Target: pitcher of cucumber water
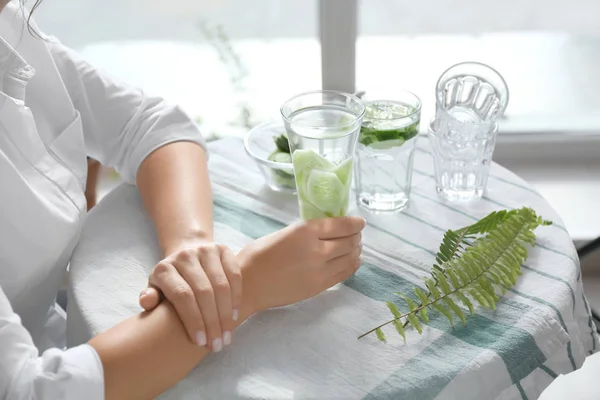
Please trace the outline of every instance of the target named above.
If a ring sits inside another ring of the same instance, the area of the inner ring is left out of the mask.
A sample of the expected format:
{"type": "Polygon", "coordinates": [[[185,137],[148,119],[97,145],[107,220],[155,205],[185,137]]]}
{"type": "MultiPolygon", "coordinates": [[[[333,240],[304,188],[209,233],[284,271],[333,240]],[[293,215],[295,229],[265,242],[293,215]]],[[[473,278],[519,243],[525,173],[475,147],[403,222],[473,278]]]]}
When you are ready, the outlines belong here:
{"type": "Polygon", "coordinates": [[[352,178],[353,158],[365,109],[363,102],[353,95],[336,91],[323,90],[304,93],[296,96],[285,102],[281,108],[281,112],[289,142],[294,170],[301,218],[307,220],[320,218],[345,216],[348,210],[352,178]]]}

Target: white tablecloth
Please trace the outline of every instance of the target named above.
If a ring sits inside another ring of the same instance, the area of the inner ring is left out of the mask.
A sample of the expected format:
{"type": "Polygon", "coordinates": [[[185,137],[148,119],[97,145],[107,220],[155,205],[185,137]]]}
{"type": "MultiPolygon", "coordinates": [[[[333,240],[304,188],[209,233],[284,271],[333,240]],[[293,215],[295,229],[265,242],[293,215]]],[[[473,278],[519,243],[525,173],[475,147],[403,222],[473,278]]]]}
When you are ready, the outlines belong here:
{"type": "MultiPolygon", "coordinates": [[[[417,151],[410,208],[394,216],[367,216],[369,224],[364,233],[364,265],[354,277],[309,301],[255,315],[238,329],[234,343],[223,352],[208,357],[188,377],[162,396],[166,399],[478,399],[536,399],[558,374],[568,373],[581,366],[585,357],[599,347],[581,282],[579,264],[574,246],[560,219],[543,198],[518,177],[494,164],[485,197],[469,204],[444,203],[435,193],[431,158],[426,140],[421,139],[417,151]],[[388,343],[381,343],[373,335],[357,341],[357,336],[390,317],[383,301],[395,298],[393,292],[410,290],[429,271],[444,230],[465,226],[497,209],[530,206],[547,219],[555,221],[553,226],[537,228],[538,244],[532,251],[515,288],[507,293],[495,312],[479,309],[464,328],[460,323],[453,329],[443,316],[434,315],[422,336],[408,329],[407,344],[394,332],[387,330],[388,343]]],[[[146,285],[148,273],[160,257],[153,228],[144,211],[136,188],[123,185],[111,193],[90,213],[80,243],[71,262],[68,315],[69,345],[77,345],[138,311],[138,294],[146,285]]],[[[296,197],[271,192],[246,154],[241,141],[230,139],[211,143],[210,169],[214,190],[216,239],[237,250],[253,239],[277,230],[297,219],[296,197]]]]}

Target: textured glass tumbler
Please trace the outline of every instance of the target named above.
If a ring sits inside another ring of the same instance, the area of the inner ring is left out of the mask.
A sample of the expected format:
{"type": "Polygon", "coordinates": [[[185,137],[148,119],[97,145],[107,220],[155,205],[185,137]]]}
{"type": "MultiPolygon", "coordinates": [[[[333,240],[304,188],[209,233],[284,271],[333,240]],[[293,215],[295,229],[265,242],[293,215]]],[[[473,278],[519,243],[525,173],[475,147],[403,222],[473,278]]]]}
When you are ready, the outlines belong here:
{"type": "Polygon", "coordinates": [[[281,108],[281,112],[287,133],[291,151],[301,218],[305,220],[346,215],[349,204],[349,195],[352,179],[353,157],[365,108],[364,103],[354,95],[336,91],[315,91],[298,95],[285,102],[281,108]]]}
{"type": "Polygon", "coordinates": [[[483,137],[491,133],[497,121],[503,114],[508,104],[509,96],[508,87],[502,76],[492,67],[476,62],[467,62],[455,65],[446,70],[440,77],[436,85],[436,114],[433,127],[436,132],[453,134],[456,138],[469,139],[479,136],[483,137]]]}
{"type": "Polygon", "coordinates": [[[467,62],[452,66],[441,75],[436,86],[436,115],[429,128],[429,136],[433,152],[437,192],[450,201],[468,200],[482,196],[486,186],[495,146],[498,129],[498,121],[503,115],[508,104],[509,96],[508,87],[502,76],[494,69],[487,65],[475,62],[467,62]]]}
{"type": "Polygon", "coordinates": [[[451,201],[464,201],[479,198],[483,195],[487,182],[492,161],[492,157],[496,141],[498,125],[494,125],[488,135],[466,140],[462,140],[447,132],[436,132],[433,128],[433,124],[430,124],[428,135],[433,153],[436,187],[437,192],[444,198],[451,201]]]}

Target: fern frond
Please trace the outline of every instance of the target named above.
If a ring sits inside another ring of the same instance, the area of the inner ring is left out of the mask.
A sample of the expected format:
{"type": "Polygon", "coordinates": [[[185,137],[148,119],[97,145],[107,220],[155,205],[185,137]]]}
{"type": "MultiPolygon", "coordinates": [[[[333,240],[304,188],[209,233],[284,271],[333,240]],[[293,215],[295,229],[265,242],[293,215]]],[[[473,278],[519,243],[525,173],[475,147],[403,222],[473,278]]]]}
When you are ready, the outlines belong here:
{"type": "Polygon", "coordinates": [[[426,292],[417,287],[413,289],[419,303],[401,293],[397,293],[405,300],[408,311],[402,315],[394,303],[387,303],[394,318],[363,334],[359,339],[375,331],[380,340],[386,339],[381,328],[392,323],[400,335],[406,340],[404,327],[411,325],[422,334],[422,324],[429,323],[428,309],[435,310],[447,318],[453,327],[455,316],[466,326],[467,317],[457,302],[466,307],[471,315],[475,312],[473,302],[477,303],[482,307],[494,310],[500,298],[498,293],[505,294],[507,290],[514,286],[521,271],[521,263],[528,258],[527,246],[535,246],[535,238],[534,230],[541,225],[548,225],[552,222],[542,220],[531,208],[494,212],[471,226],[455,231],[447,231],[445,235],[436,258],[437,263],[432,270],[430,278],[425,279],[426,292]],[[476,239],[469,245],[465,245],[463,239],[468,236],[476,239]]]}
{"type": "Polygon", "coordinates": [[[458,256],[463,249],[464,249],[463,244],[464,238],[467,233],[466,230],[459,233],[451,230],[448,230],[445,234],[440,245],[440,248],[436,256],[436,260],[437,264],[433,268],[440,269],[442,264],[449,261],[458,256]]]}
{"type": "Polygon", "coordinates": [[[460,232],[464,230],[466,235],[483,234],[493,231],[499,225],[511,216],[519,212],[519,210],[501,210],[499,211],[494,211],[489,214],[474,224],[471,225],[458,230],[460,232]]]}

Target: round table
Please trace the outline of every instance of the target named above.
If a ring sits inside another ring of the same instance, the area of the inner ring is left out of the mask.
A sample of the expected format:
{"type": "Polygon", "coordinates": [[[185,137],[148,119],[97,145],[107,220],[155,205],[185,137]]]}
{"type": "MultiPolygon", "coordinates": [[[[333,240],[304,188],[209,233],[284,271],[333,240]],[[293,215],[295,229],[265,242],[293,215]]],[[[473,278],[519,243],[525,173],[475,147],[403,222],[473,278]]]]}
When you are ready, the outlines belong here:
{"type": "MultiPolygon", "coordinates": [[[[484,198],[468,203],[447,203],[435,194],[431,154],[426,140],[421,139],[417,149],[410,206],[403,212],[391,215],[368,215],[361,211],[369,222],[364,232],[364,264],[355,276],[310,300],[288,307],[266,311],[252,317],[239,327],[233,344],[220,353],[209,356],[183,380],[160,398],[170,399],[534,399],[559,375],[578,369],[598,345],[581,282],[579,264],[574,246],[560,219],[542,197],[517,176],[494,164],[484,198]],[[555,224],[537,229],[537,246],[532,249],[516,287],[505,295],[494,312],[479,308],[464,328],[459,322],[453,329],[444,317],[433,313],[421,336],[409,328],[406,345],[396,333],[387,329],[388,342],[381,342],[373,335],[357,340],[358,335],[390,318],[384,301],[393,299],[395,291],[407,292],[429,272],[444,231],[469,225],[493,210],[529,206],[555,224]]],[[[148,274],[160,257],[153,225],[144,210],[136,187],[124,185],[109,193],[89,215],[70,266],[68,318],[68,345],[77,345],[139,311],[138,294],[145,286],[148,274]]],[[[253,162],[245,154],[241,140],[229,139],[211,143],[209,164],[214,190],[215,238],[236,251],[253,239],[277,230],[298,219],[296,197],[269,191],[253,162]]]]}

